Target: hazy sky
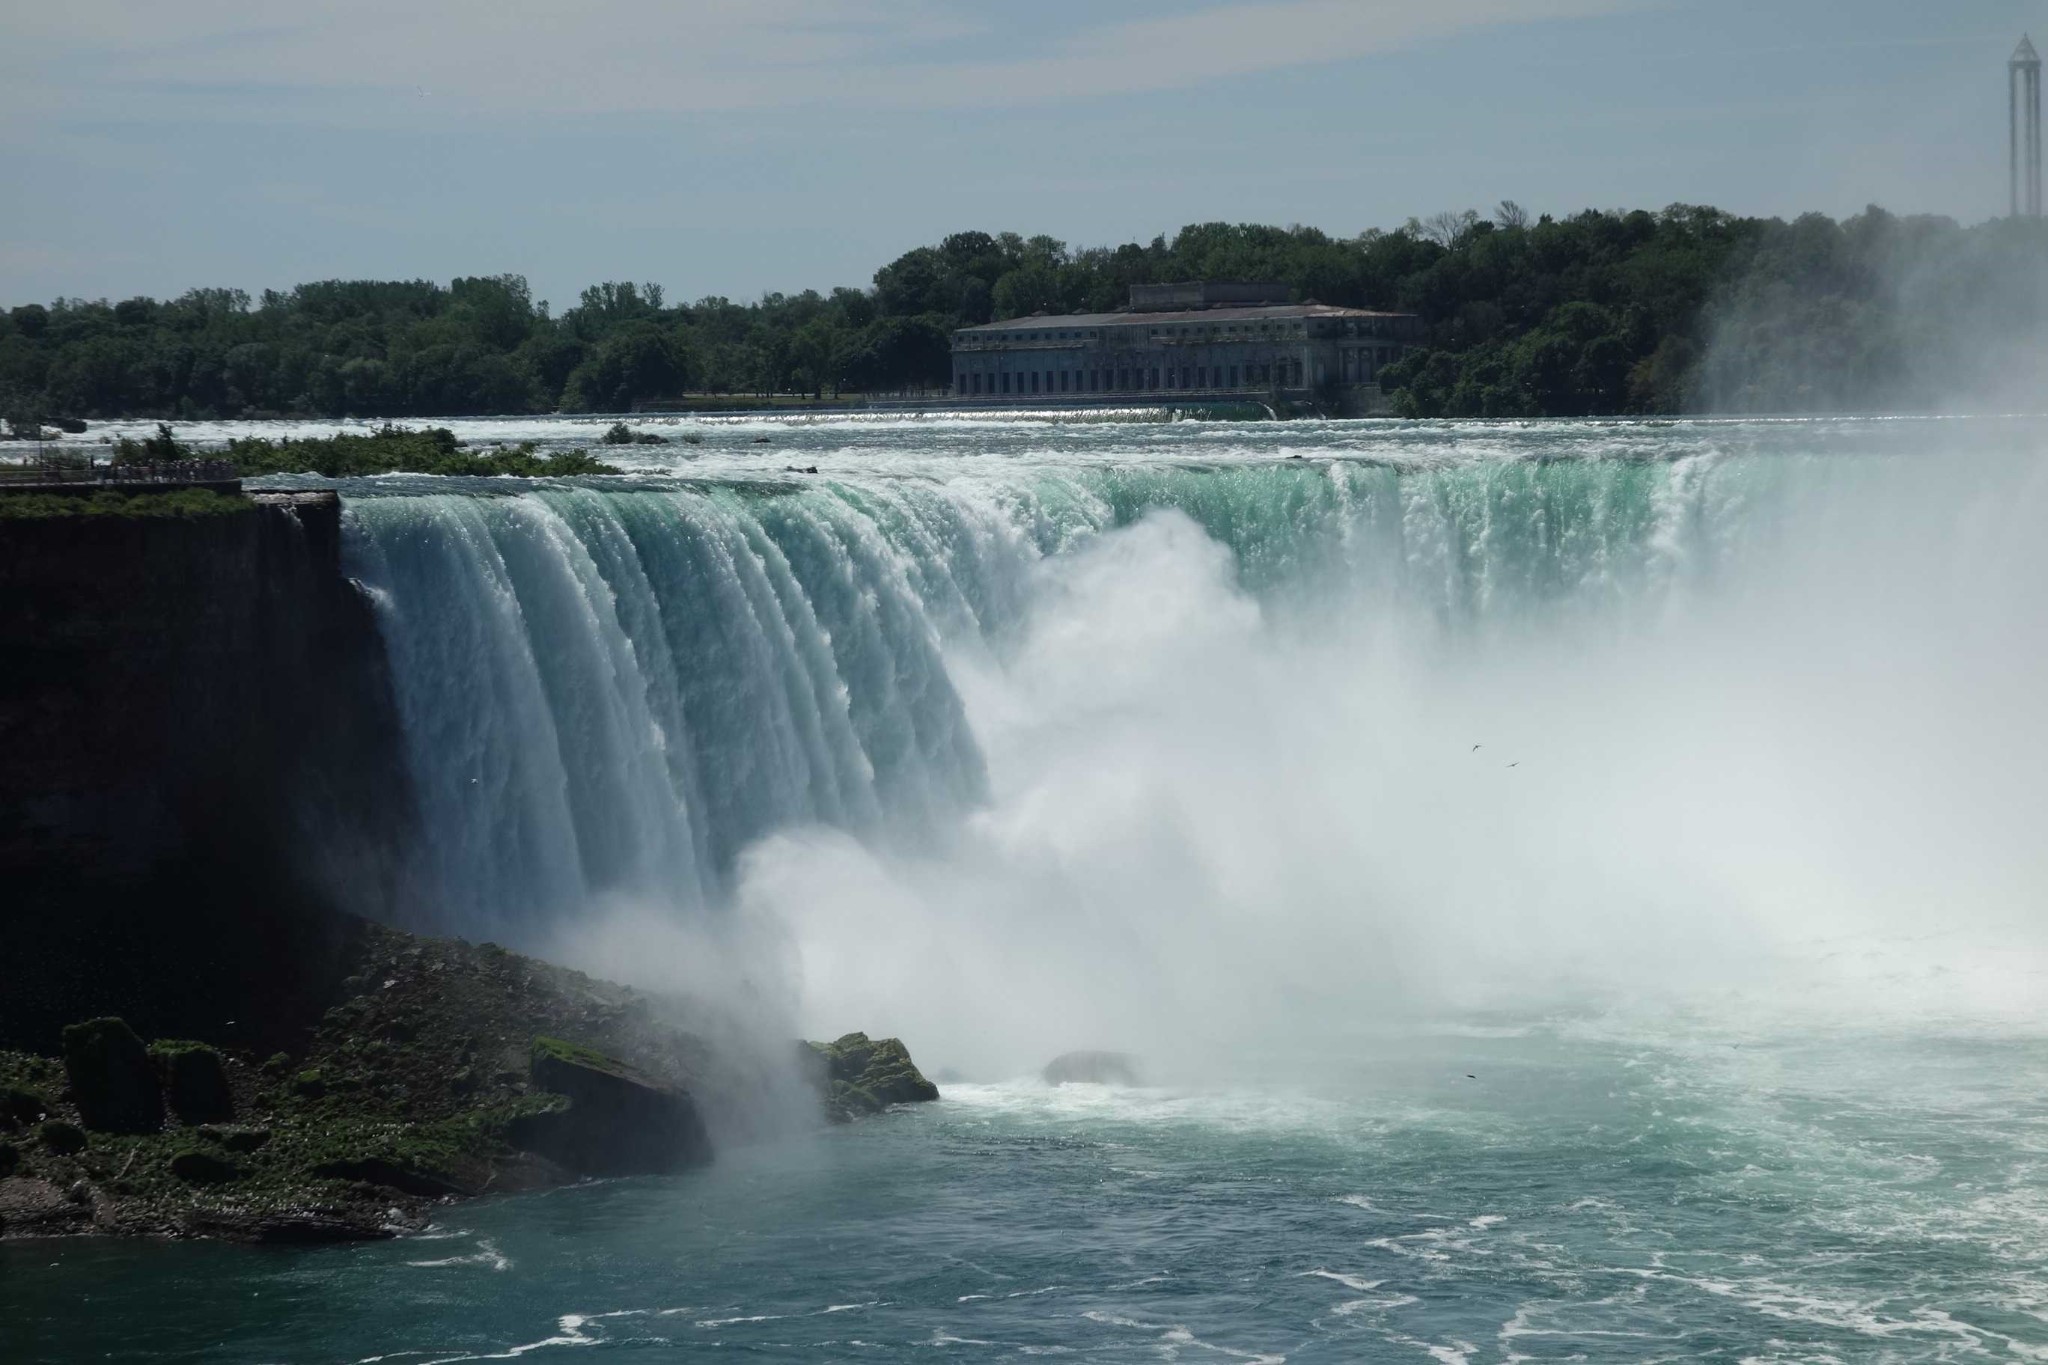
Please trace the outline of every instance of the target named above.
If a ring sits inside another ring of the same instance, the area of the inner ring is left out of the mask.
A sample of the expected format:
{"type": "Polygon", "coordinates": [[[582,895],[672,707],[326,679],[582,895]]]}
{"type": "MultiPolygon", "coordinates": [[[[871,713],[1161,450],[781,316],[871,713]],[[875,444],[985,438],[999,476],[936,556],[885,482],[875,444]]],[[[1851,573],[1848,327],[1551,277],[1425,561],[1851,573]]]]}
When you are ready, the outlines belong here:
{"type": "Polygon", "coordinates": [[[1206,219],[1309,223],[1340,234],[1510,197],[1539,212],[1694,201],[1748,213],[1851,212],[1869,202],[1974,221],[2004,210],[2004,61],[2023,28],[2048,36],[2048,0],[1125,0],[1120,4],[953,0],[0,0],[0,305],[71,295],[173,294],[193,285],[286,286],[306,279],[523,272],[559,308],[597,279],[654,280],[685,298],[862,283],[900,251],[965,228],[1051,234],[1078,246],[1142,239],[1206,219]]]}

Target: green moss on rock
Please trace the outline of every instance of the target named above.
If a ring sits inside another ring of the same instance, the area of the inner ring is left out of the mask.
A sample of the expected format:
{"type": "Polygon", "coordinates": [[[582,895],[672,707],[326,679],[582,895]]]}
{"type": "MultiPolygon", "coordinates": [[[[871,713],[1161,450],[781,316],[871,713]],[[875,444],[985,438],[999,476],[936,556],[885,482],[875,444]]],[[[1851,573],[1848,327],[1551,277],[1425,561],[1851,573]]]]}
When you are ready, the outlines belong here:
{"type": "Polygon", "coordinates": [[[934,1101],[939,1098],[939,1089],[921,1074],[900,1039],[871,1039],[863,1033],[849,1033],[830,1043],[807,1043],[809,1064],[826,1100],[828,1114],[837,1120],[879,1112],[892,1104],[934,1101]]]}

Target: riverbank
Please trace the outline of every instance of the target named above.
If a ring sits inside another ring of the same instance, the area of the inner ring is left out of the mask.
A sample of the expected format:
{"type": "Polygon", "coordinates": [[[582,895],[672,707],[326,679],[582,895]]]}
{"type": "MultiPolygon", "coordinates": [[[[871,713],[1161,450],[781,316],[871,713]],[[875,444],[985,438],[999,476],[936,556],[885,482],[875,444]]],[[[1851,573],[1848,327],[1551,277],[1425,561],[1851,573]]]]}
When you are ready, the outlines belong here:
{"type": "MultiPolygon", "coordinates": [[[[83,1021],[66,1030],[62,1057],[0,1051],[0,1238],[93,1235],[310,1243],[387,1237],[425,1226],[434,1206],[457,1199],[546,1188],[594,1176],[675,1172],[713,1159],[708,1119],[745,1102],[761,1078],[681,1023],[692,1007],[488,945],[419,937],[357,919],[337,927],[343,976],[335,999],[300,1047],[267,1055],[187,1040],[141,1040],[120,1020],[83,1021]]],[[[852,1118],[897,1103],[938,1097],[897,1042],[854,1036],[801,1048],[792,1071],[813,1084],[819,1120],[852,1118]]]]}

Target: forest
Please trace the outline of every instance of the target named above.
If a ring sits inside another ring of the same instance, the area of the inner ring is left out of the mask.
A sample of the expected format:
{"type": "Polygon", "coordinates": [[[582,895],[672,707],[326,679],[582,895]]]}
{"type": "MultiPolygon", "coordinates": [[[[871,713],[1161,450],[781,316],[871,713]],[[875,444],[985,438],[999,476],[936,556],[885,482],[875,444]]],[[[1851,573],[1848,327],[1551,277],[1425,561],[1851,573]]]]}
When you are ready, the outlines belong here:
{"type": "Polygon", "coordinates": [[[172,299],[59,300],[0,309],[0,416],[19,428],[59,418],[325,416],[402,418],[559,411],[615,413],[696,398],[913,394],[944,387],[954,327],[1029,314],[1116,310],[1132,284],[1208,278],[1285,281],[1298,299],[1419,314],[1427,341],[1388,371],[1384,383],[1397,413],[1413,417],[1949,410],[2038,382],[2048,334],[2048,226],[2012,218],[1966,227],[1946,218],[1897,216],[1875,207],[1840,222],[1815,213],[1791,221],[1741,217],[1703,206],[1535,217],[1507,201],[1490,213],[1452,212],[1343,238],[1312,228],[1200,223],[1148,243],[1074,249],[1051,237],[961,232],[908,252],[879,269],[868,287],[671,304],[660,284],[597,283],[558,314],[516,274],[408,281],[319,281],[281,290],[194,289],[172,299]]]}

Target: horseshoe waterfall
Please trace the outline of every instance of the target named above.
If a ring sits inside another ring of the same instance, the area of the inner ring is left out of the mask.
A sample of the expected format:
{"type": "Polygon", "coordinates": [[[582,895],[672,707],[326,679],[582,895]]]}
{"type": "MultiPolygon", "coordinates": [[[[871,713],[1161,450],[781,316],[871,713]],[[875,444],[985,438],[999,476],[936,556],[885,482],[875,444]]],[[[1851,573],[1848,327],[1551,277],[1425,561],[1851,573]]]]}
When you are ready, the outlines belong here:
{"type": "MultiPolygon", "coordinates": [[[[1996,419],[1489,423],[1197,422],[1128,415],[648,422],[672,442],[621,448],[622,475],[550,480],[384,477],[340,482],[342,562],[376,620],[401,750],[407,852],[373,878],[332,862],[334,895],[416,932],[505,945],[648,989],[733,1004],[772,1054],[856,1028],[904,1039],[943,1096],[848,1126],[726,1145],[706,1169],[446,1207],[426,1235],[339,1252],[217,1250],[272,1317],[220,1328],[199,1259],[114,1262],[93,1307],[50,1319],[92,1354],[234,1339],[233,1359],[440,1360],[726,1352],[767,1359],[1421,1360],[1997,1361],[2047,1357],[2048,857],[2040,774],[2048,768],[2048,459],[2034,424],[1996,419]]],[[[587,421],[456,423],[465,439],[588,445],[587,421]]]]}

